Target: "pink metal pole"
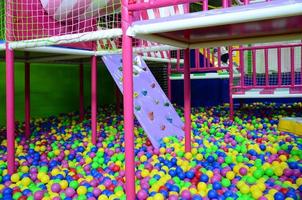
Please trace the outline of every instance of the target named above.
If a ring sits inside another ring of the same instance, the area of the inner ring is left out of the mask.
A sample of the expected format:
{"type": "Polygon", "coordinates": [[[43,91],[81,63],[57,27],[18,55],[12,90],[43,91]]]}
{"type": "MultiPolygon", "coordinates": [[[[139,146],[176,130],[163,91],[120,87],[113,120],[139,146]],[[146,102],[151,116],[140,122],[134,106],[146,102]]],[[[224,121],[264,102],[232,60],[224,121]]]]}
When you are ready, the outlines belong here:
{"type": "Polygon", "coordinates": [[[122,0],[122,29],[123,33],[122,42],[122,46],[123,52],[122,50],[123,72],[123,83],[124,99],[123,103],[124,109],[124,131],[125,137],[124,135],[125,147],[125,167],[126,189],[126,194],[127,200],[135,200],[135,165],[134,142],[134,136],[133,132],[134,128],[134,118],[133,95],[133,55],[132,38],[127,35],[126,32],[128,28],[132,21],[131,14],[128,9],[129,1],[127,0],[122,0]]]}
{"type": "Polygon", "coordinates": [[[206,54],[206,50],[204,47],[203,52],[203,68],[206,68],[207,67],[206,54]]]}
{"type": "Polygon", "coordinates": [[[257,79],[256,75],[257,77],[256,70],[256,51],[254,50],[252,50],[252,70],[253,84],[255,87],[257,84],[257,79]]]}
{"type": "Polygon", "coordinates": [[[207,11],[208,9],[208,0],[203,0],[203,11],[207,11]]]}
{"type": "MultiPolygon", "coordinates": [[[[229,96],[230,106],[229,104],[230,108],[230,120],[233,120],[234,116],[234,105],[232,96],[233,90],[233,64],[232,47],[229,47],[230,56],[229,57],[229,77],[230,75],[229,80],[229,96]]],[[[243,77],[241,73],[241,79],[244,79],[244,75],[243,77]]]]}
{"type": "Polygon", "coordinates": [[[184,108],[185,128],[185,150],[186,152],[190,152],[191,150],[191,92],[190,73],[190,51],[189,49],[185,49],[184,56],[184,108]]]}
{"type": "Polygon", "coordinates": [[[249,0],[244,0],[244,5],[248,5],[249,4],[249,0]]]}
{"type": "Polygon", "coordinates": [[[277,59],[278,73],[278,85],[281,86],[282,84],[282,75],[281,60],[281,48],[278,48],[277,51],[277,59]]]}
{"type": "Polygon", "coordinates": [[[268,86],[269,86],[269,73],[268,58],[268,49],[265,49],[264,52],[265,66],[265,85],[268,86]]]}
{"type": "Polygon", "coordinates": [[[240,59],[239,63],[240,65],[239,70],[241,74],[243,77],[243,78],[240,78],[240,84],[243,88],[244,87],[244,76],[245,72],[244,59],[244,52],[245,51],[241,50],[239,52],[239,59],[240,59]]]}
{"type": "Polygon", "coordinates": [[[171,64],[169,61],[168,65],[167,74],[168,75],[167,79],[168,93],[168,97],[170,101],[172,101],[171,92],[171,88],[172,90],[171,85],[171,78],[170,80],[171,72],[171,64]]]}
{"type": "Polygon", "coordinates": [[[290,57],[291,63],[290,61],[291,65],[291,87],[294,88],[295,84],[295,51],[294,47],[291,47],[290,50],[290,57]]]}
{"type": "Polygon", "coordinates": [[[92,56],[91,59],[91,120],[92,138],[92,142],[95,146],[96,145],[97,135],[97,58],[96,56],[92,56]]]}
{"type": "MultiPolygon", "coordinates": [[[[30,136],[30,64],[27,60],[25,63],[25,134],[26,138],[29,138],[30,136]]],[[[28,53],[25,54],[26,59],[28,59],[28,53]]]]}
{"type": "Polygon", "coordinates": [[[223,8],[227,8],[228,6],[228,0],[223,0],[222,2],[222,6],[223,8]]]}
{"type": "Polygon", "coordinates": [[[15,153],[14,155],[15,149],[15,117],[14,96],[14,51],[10,48],[8,43],[6,43],[6,116],[7,122],[6,120],[7,134],[7,154],[8,172],[10,175],[14,173],[15,169],[15,153]]]}
{"type": "Polygon", "coordinates": [[[84,73],[83,70],[83,64],[81,63],[79,67],[79,113],[80,121],[83,121],[84,117],[84,88],[83,73],[84,73]]]}

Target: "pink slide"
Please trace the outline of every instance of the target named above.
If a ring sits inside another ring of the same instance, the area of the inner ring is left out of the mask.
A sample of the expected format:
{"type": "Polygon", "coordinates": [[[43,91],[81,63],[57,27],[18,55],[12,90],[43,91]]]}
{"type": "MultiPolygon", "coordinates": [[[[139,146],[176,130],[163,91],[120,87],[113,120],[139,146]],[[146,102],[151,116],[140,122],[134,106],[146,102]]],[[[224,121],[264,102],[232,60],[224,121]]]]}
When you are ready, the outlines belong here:
{"type": "MultiPolygon", "coordinates": [[[[184,135],[183,127],[184,125],[174,108],[149,69],[146,64],[140,56],[136,56],[133,61],[134,65],[133,73],[134,81],[134,112],[137,119],[139,121],[145,132],[148,136],[154,147],[158,148],[160,145],[160,140],[164,137],[170,136],[174,136],[183,137],[184,135]]],[[[103,61],[122,93],[123,93],[122,80],[122,55],[108,55],[102,57],[103,61]]]]}

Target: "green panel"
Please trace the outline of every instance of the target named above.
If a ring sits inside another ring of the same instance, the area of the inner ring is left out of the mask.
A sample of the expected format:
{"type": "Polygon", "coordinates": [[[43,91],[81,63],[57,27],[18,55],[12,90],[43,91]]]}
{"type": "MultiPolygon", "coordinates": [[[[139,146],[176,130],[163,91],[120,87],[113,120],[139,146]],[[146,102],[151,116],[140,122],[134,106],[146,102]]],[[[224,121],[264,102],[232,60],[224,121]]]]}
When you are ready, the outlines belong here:
{"type": "Polygon", "coordinates": [[[0,2],[0,40],[5,40],[5,2],[6,1],[2,0],[0,2]]]}
{"type": "MultiPolygon", "coordinates": [[[[75,65],[62,65],[40,64],[32,64],[31,69],[31,113],[33,117],[41,117],[59,114],[78,110],[79,98],[79,68],[75,65]]],[[[98,100],[99,104],[107,104],[114,103],[115,99],[115,94],[114,83],[105,67],[100,65],[98,68],[98,100]]],[[[15,104],[16,120],[20,121],[24,121],[24,64],[20,63],[15,65],[15,104]]],[[[0,125],[5,125],[5,63],[1,62],[0,65],[0,125]]],[[[90,73],[91,73],[89,64],[84,67],[84,74],[85,106],[89,108],[90,102],[90,73]]]]}

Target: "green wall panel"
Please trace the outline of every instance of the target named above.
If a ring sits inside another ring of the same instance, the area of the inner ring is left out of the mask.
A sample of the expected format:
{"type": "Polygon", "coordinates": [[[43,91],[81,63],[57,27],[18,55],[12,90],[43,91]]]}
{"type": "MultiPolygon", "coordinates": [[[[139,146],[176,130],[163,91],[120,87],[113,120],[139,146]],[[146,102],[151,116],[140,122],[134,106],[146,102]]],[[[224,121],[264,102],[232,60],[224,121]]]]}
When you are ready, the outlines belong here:
{"type": "MultiPolygon", "coordinates": [[[[79,69],[77,65],[31,64],[31,113],[32,117],[44,117],[78,110],[79,98],[79,69]]],[[[115,90],[114,83],[105,67],[99,64],[98,69],[98,101],[99,105],[110,104],[115,102],[115,90]]],[[[16,120],[20,121],[24,121],[24,64],[18,62],[15,66],[15,106],[16,120]]],[[[5,63],[1,62],[0,65],[0,126],[5,125],[5,63]]],[[[90,65],[84,65],[84,96],[85,108],[90,106],[90,65]]]]}

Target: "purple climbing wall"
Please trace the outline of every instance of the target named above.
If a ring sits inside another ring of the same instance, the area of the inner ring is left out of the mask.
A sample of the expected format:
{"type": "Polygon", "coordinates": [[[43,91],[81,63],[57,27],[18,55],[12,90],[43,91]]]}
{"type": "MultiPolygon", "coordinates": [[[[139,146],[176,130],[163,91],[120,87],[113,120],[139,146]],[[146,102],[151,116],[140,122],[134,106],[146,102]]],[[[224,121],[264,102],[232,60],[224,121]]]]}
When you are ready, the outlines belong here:
{"type": "MultiPolygon", "coordinates": [[[[148,136],[154,147],[159,147],[159,142],[161,138],[169,136],[176,136],[183,137],[184,133],[182,127],[183,127],[183,123],[172,105],[163,91],[160,87],[153,75],[145,63],[140,56],[136,56],[133,61],[134,65],[133,67],[134,87],[134,112],[137,119],[139,121],[145,132],[148,136]]],[[[102,57],[103,60],[110,73],[123,94],[122,79],[122,55],[108,55],[102,57]]]]}

